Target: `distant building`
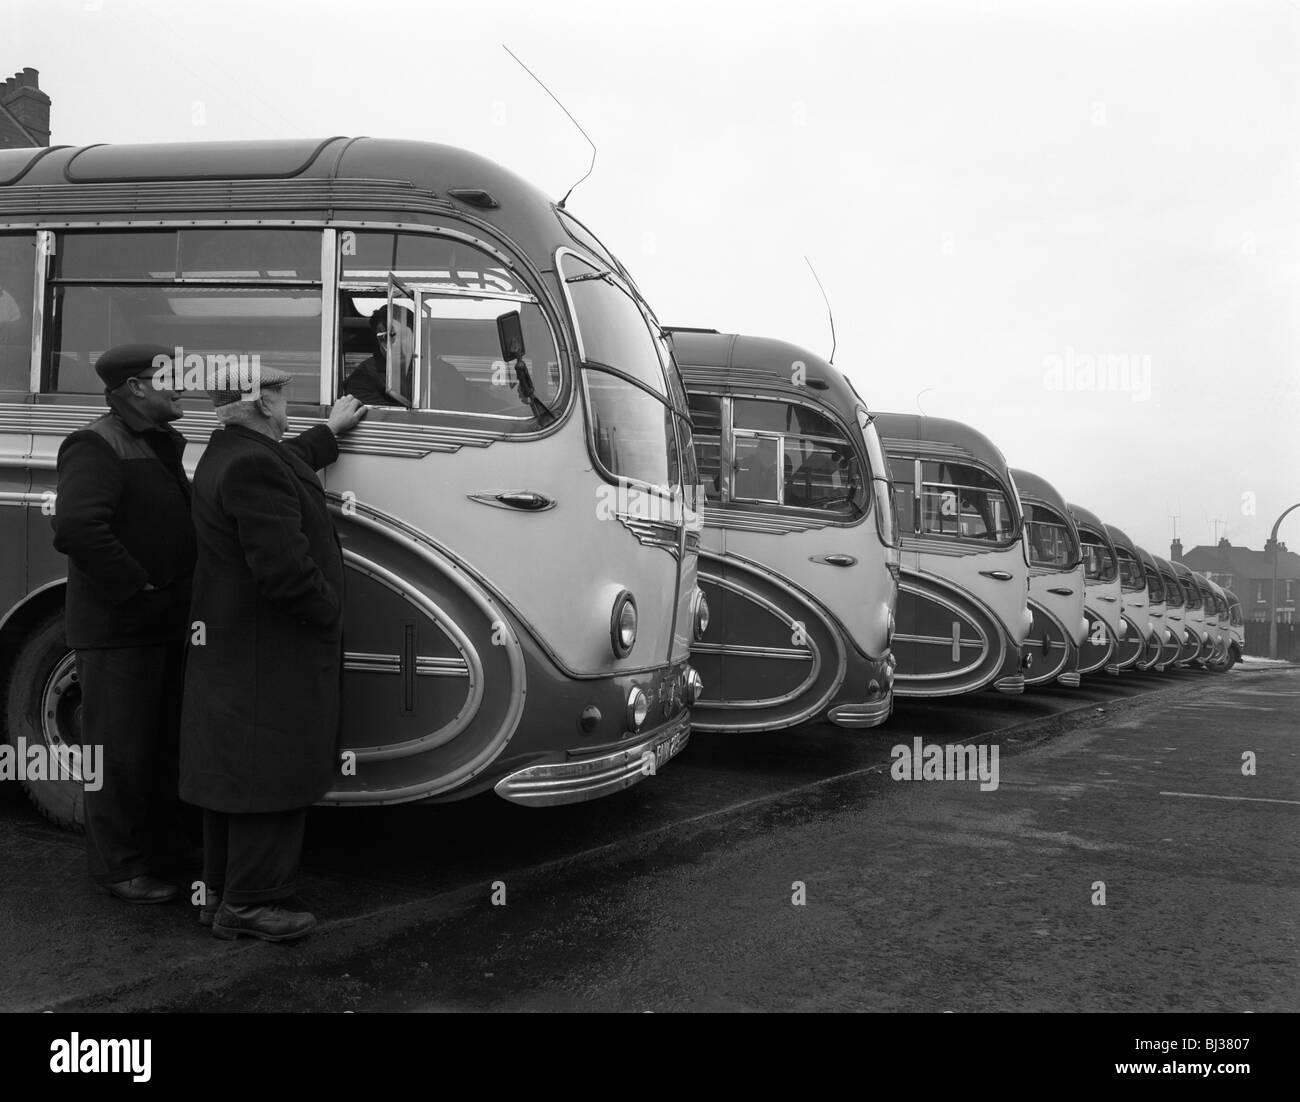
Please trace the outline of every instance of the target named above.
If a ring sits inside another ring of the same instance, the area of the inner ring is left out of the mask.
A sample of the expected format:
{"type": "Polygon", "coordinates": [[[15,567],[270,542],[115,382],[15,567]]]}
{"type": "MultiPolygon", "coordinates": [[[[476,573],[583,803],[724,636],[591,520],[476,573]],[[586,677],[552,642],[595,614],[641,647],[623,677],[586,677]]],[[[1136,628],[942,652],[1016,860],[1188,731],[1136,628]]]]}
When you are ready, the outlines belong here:
{"type": "Polygon", "coordinates": [[[1296,615],[1297,603],[1300,598],[1300,554],[1288,551],[1284,542],[1279,542],[1277,561],[1277,598],[1275,603],[1272,595],[1273,559],[1271,542],[1263,552],[1233,545],[1223,538],[1216,547],[1196,546],[1184,555],[1181,542],[1175,538],[1171,545],[1171,559],[1182,563],[1235,593],[1241,602],[1246,622],[1266,623],[1269,619],[1269,608],[1276,603],[1278,624],[1290,624],[1300,622],[1296,615]]]}
{"type": "Polygon", "coordinates": [[[0,148],[48,147],[50,141],[50,117],[51,99],[39,87],[37,70],[28,67],[4,81],[0,88],[0,148]]]}

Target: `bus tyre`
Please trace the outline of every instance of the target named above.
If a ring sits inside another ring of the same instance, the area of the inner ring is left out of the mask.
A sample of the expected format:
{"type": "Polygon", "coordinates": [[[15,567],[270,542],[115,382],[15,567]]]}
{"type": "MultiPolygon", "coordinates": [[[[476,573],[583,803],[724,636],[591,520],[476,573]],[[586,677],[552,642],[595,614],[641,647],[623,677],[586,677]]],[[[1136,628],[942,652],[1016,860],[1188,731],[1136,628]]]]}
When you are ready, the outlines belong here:
{"type": "MultiPolygon", "coordinates": [[[[81,693],[77,682],[74,653],[65,642],[62,609],[39,621],[23,641],[12,664],[5,695],[5,726],[7,740],[17,754],[33,747],[64,751],[62,758],[75,764],[75,776],[22,780],[22,786],[41,814],[59,827],[80,832],[84,829],[84,799],[80,774],[81,693]]],[[[45,754],[45,764],[53,764],[57,757],[45,754]]]]}

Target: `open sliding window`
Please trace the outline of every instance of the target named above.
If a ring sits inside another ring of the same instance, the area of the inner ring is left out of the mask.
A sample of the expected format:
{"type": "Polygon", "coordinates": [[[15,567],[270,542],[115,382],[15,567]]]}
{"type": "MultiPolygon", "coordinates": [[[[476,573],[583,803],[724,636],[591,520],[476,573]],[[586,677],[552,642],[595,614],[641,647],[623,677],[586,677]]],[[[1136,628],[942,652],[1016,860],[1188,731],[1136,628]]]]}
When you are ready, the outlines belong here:
{"type": "Polygon", "coordinates": [[[1072,569],[1080,563],[1080,549],[1070,525],[1057,511],[1039,503],[1026,503],[1024,507],[1030,552],[1031,564],[1065,570],[1072,569]]]}
{"type": "Polygon", "coordinates": [[[534,432],[556,421],[563,399],[563,378],[555,337],[534,293],[514,269],[488,250],[451,235],[356,231],[339,232],[339,392],[352,394],[373,407],[393,409],[395,415],[418,414],[419,419],[506,433],[534,432]],[[517,332],[523,346],[502,343],[507,329],[517,332]]]}
{"type": "Polygon", "coordinates": [[[844,429],[824,414],[802,403],[770,398],[727,397],[696,392],[689,397],[701,478],[706,499],[738,505],[828,511],[843,520],[855,520],[869,512],[870,493],[861,458],[844,429]]]}
{"type": "Polygon", "coordinates": [[[823,413],[798,402],[738,397],[731,400],[733,451],[731,501],[774,504],[790,508],[824,510],[855,518],[866,513],[870,499],[862,465],[846,433],[823,413]]]}
{"type": "MultiPolygon", "coordinates": [[[[921,534],[1000,543],[1009,542],[1016,537],[1015,513],[1005,488],[989,473],[974,465],[944,460],[922,460],[916,465],[917,495],[919,502],[919,526],[921,534]]],[[[895,469],[895,480],[899,480],[900,472],[895,469]]]]}
{"type": "Polygon", "coordinates": [[[1096,533],[1080,527],[1079,534],[1085,570],[1086,581],[1092,583],[1108,583],[1114,581],[1118,572],[1118,565],[1116,557],[1104,540],[1096,533]]]}
{"type": "MultiPolygon", "coordinates": [[[[196,228],[156,230],[69,230],[56,235],[46,297],[45,337],[41,365],[41,393],[67,395],[100,395],[104,389],[93,368],[102,352],[122,343],[152,343],[180,352],[191,365],[208,364],[216,357],[257,357],[257,363],[289,372],[295,378],[288,393],[289,401],[319,404],[322,318],[321,232],[286,228],[196,228]]],[[[183,398],[201,399],[199,372],[191,372],[183,398]]]]}
{"type": "Polygon", "coordinates": [[[1121,587],[1124,592],[1140,592],[1145,589],[1146,581],[1142,565],[1135,555],[1126,548],[1116,546],[1116,553],[1121,583],[1121,587]]]}

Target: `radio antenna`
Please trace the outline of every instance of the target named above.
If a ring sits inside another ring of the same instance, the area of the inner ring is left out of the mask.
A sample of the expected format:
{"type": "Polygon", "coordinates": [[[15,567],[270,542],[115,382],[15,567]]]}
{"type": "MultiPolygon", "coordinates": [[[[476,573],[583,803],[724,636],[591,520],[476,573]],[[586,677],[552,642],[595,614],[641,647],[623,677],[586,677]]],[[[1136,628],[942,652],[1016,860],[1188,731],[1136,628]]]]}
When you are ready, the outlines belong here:
{"type": "Polygon", "coordinates": [[[833,364],[833,359],[836,348],[836,338],[832,311],[830,301],[818,276],[809,258],[805,255],[805,260],[821,292],[827,307],[829,321],[832,339],[832,348],[828,363],[833,364]]]}
{"type": "Polygon", "coordinates": [[[557,205],[559,209],[564,209],[567,200],[574,189],[588,178],[594,169],[597,150],[595,144],[586,132],[563,104],[536,74],[516,55],[503,43],[503,48],[547,93],[562,110],[591,146],[592,150],[591,162],[587,171],[565,194],[557,205]]]}
{"type": "Polygon", "coordinates": [[[935,388],[930,387],[919,390],[914,400],[918,410],[922,416],[929,416],[921,404],[921,396],[935,388]]]}

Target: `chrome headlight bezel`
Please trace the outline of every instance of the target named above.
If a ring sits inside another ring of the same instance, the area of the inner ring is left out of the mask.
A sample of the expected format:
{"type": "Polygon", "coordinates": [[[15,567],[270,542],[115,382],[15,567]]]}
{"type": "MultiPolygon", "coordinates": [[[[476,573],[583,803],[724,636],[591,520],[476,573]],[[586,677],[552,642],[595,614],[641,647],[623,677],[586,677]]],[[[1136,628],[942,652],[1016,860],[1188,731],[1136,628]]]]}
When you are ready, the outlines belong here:
{"type": "Polygon", "coordinates": [[[682,697],[687,706],[694,706],[700,699],[703,689],[703,682],[699,673],[692,666],[687,666],[684,670],[682,676],[682,697]]]}
{"type": "Polygon", "coordinates": [[[692,599],[691,610],[691,620],[694,639],[697,643],[702,640],[707,632],[709,624],[710,611],[706,596],[701,588],[697,587],[692,599]]]}
{"type": "Polygon", "coordinates": [[[635,599],[629,591],[622,589],[615,600],[612,608],[610,624],[610,638],[611,648],[616,659],[622,659],[628,657],[634,648],[637,636],[639,618],[635,599]],[[629,623],[625,618],[625,614],[630,614],[630,631],[629,623]]]}
{"type": "Polygon", "coordinates": [[[625,719],[629,730],[635,733],[639,732],[644,724],[649,713],[649,701],[645,693],[638,687],[633,687],[629,692],[627,699],[625,719]]]}

